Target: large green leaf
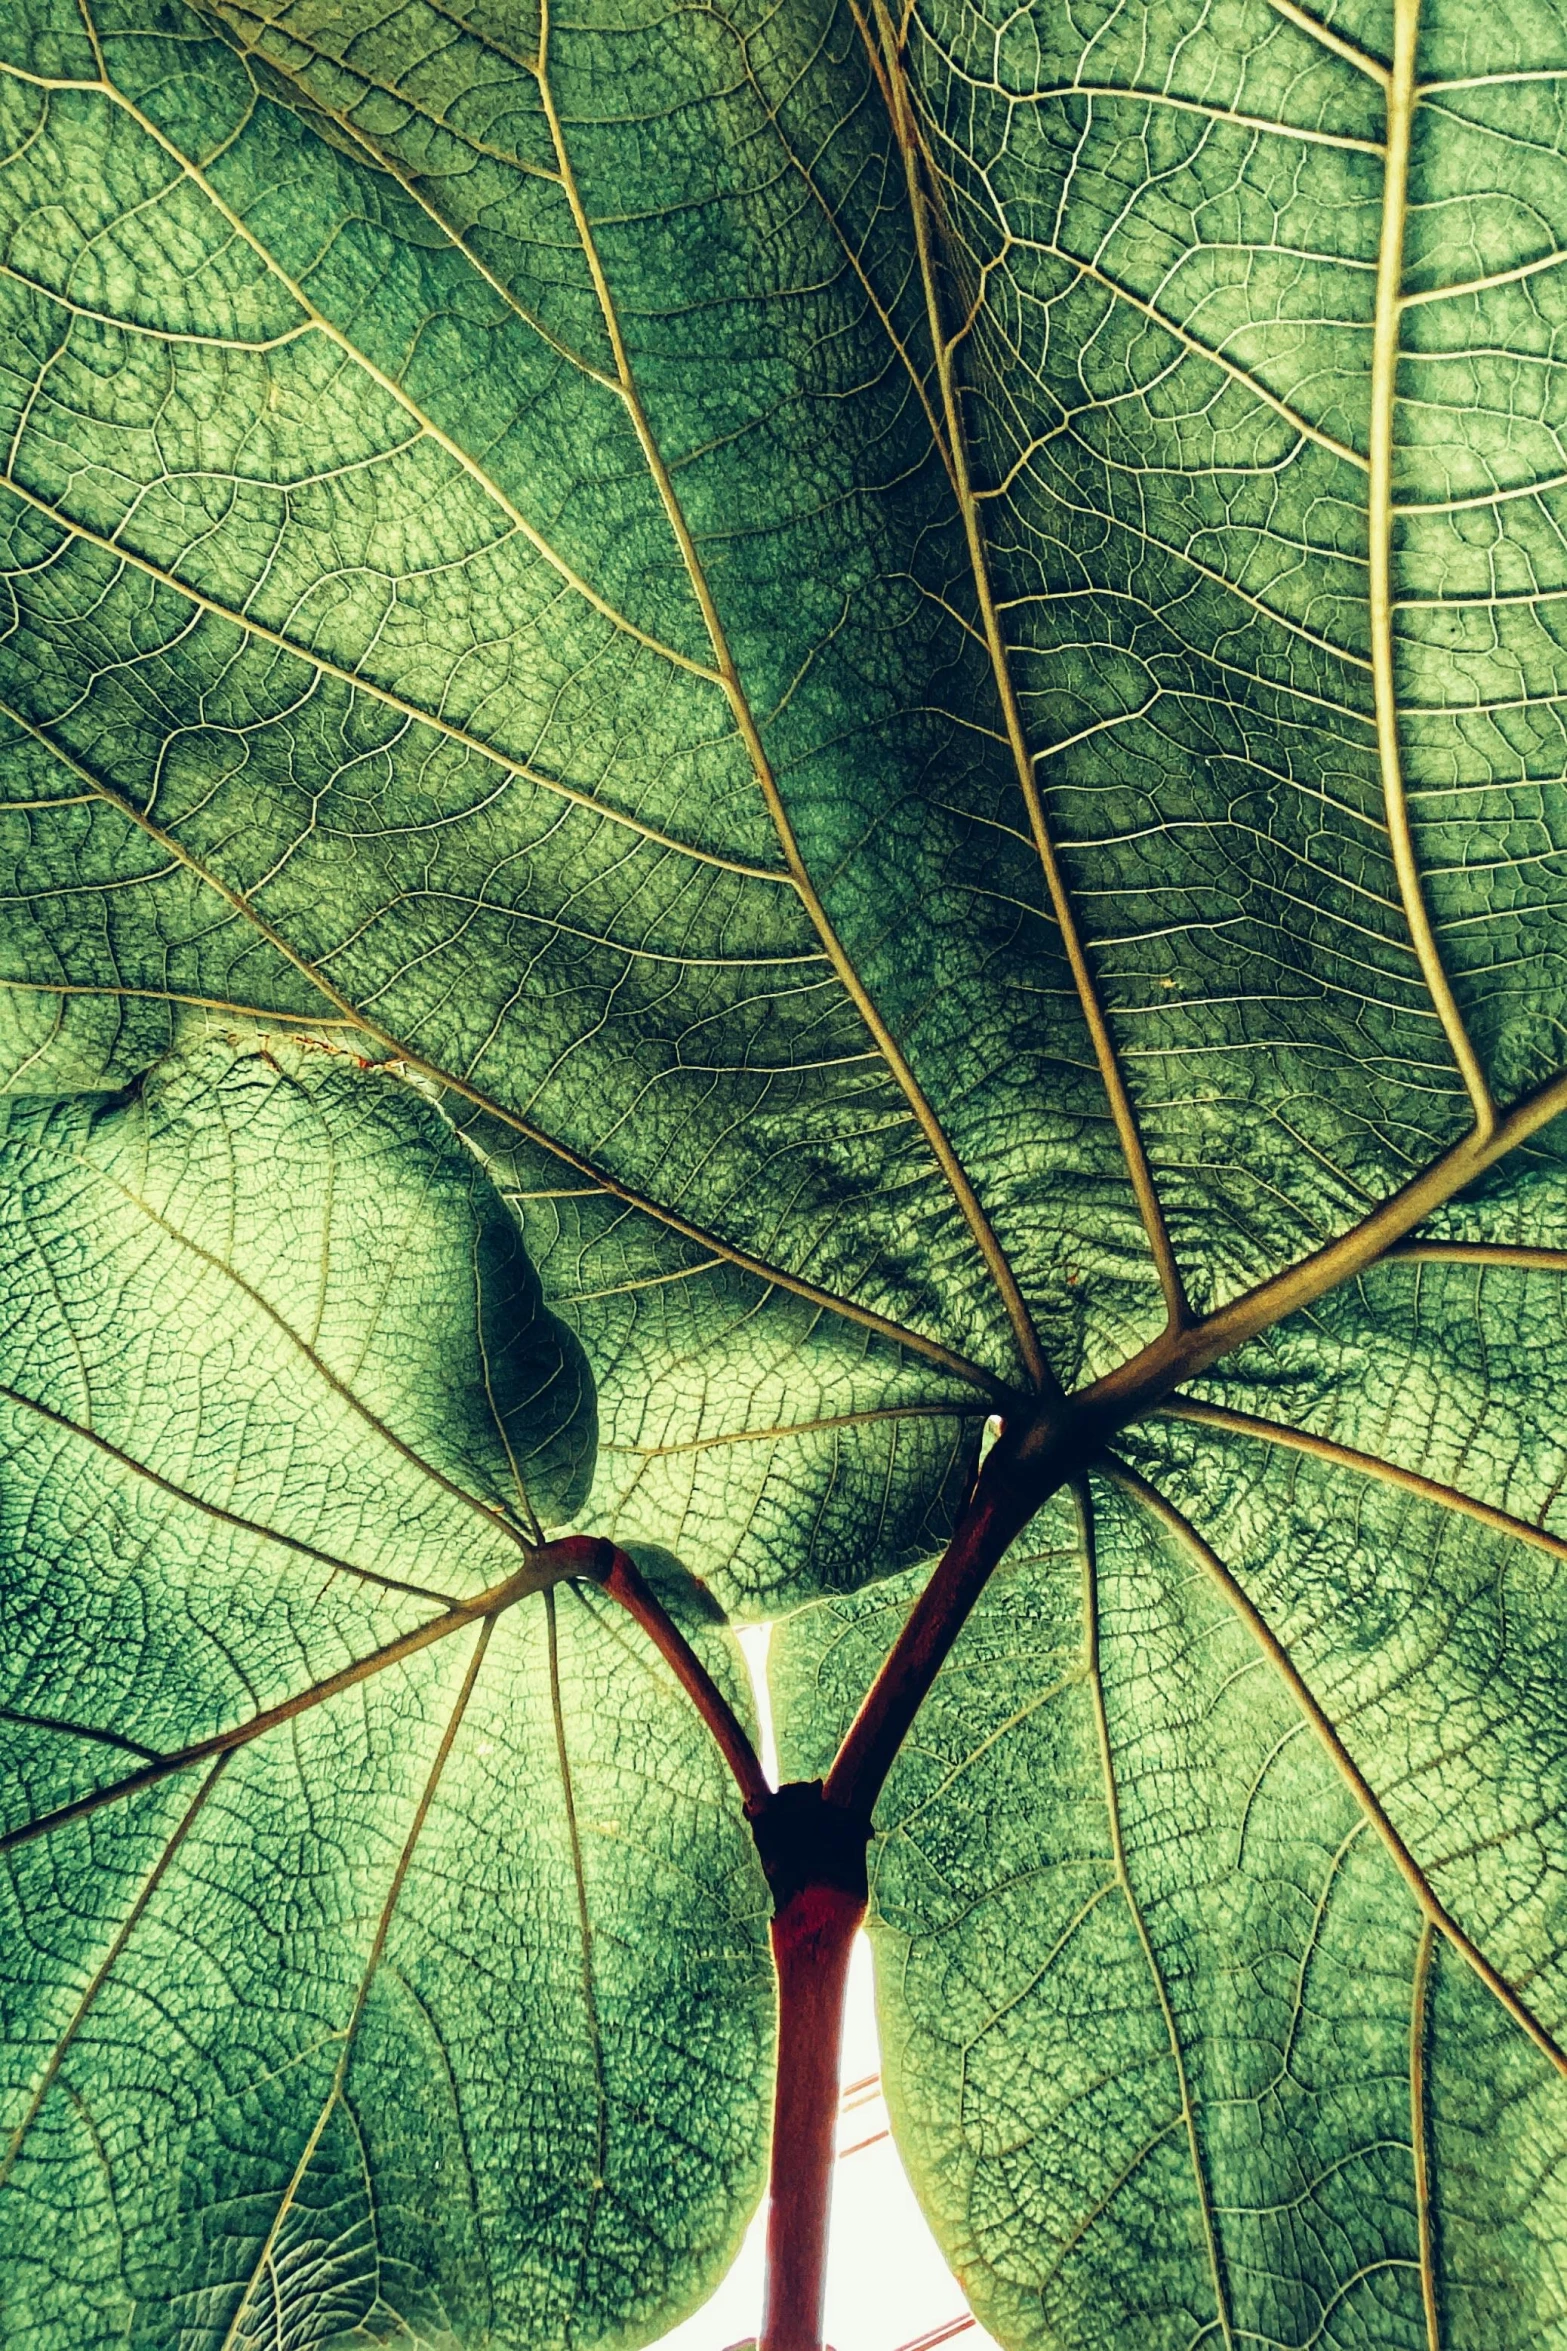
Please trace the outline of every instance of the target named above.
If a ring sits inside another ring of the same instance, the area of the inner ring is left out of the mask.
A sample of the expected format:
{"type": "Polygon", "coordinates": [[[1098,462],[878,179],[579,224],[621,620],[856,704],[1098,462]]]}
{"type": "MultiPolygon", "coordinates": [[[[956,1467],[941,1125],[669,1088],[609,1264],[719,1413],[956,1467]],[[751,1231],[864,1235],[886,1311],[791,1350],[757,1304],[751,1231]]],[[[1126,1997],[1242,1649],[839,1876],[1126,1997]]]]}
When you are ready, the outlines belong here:
{"type": "MultiPolygon", "coordinates": [[[[736,1610],[817,1600],[781,1641],[794,1757],[820,1766],[910,1588],[955,1516],[987,1410],[1105,1374],[1136,1421],[1096,1496],[1097,1557],[1017,1561],[985,1604],[889,1792],[877,1881],[900,2131],[938,2224],[1007,2341],[1502,2351],[1563,2339],[1559,1647],[1558,1284],[1567,1232],[1549,1113],[1563,1103],[1560,257],[1567,251],[1567,11],[1447,0],[1189,0],[664,9],[600,0],[567,17],[467,0],[16,0],[0,30],[0,346],[6,1066],[66,1124],[133,1116],[70,1092],[133,1079],[206,1023],[299,1026],[434,1093],[306,1053],[488,1205],[504,1192],[543,1285],[527,1310],[562,1377],[518,1391],[543,1514],[669,1546],[736,1610]],[[603,1440],[591,1499],[572,1482],[585,1457],[564,1323],[592,1365],[603,1440]],[[1418,1196],[1294,1280],[1287,1271],[1434,1168],[1418,1196]],[[1185,1321],[1286,1277],[1209,1343],[1185,1321]],[[1411,1256],[1371,1263],[1429,1210],[1411,1256]]],[[[704,1788],[708,1862],[638,1946],[622,2048],[644,2182],[693,2076],[648,2025],[686,1942],[733,1979],[736,2085],[702,2093],[666,2268],[626,2237],[618,2288],[584,2259],[543,2320],[518,2285],[435,2283],[407,2326],[470,2343],[654,2325],[719,2255],[753,2178],[754,1884],[713,1813],[712,1759],[646,1701],[672,1756],[602,1898],[634,1912],[680,1785],[704,1788]]],[[[473,1294],[449,1253],[420,1276],[420,1454],[485,1507],[514,1511],[449,1302],[473,1294]]],[[[179,1737],[266,1700],[172,1632],[179,1737]]],[[[517,1904],[564,1899],[527,1795],[487,1847],[517,1904]]],[[[215,1339],[170,1315],[159,1276],[115,1342],[158,1345],[173,1394],[215,1339]]],[[[193,2237],[144,2291],[203,2344],[215,2261],[193,2237]]],[[[588,1663],[568,1735],[613,1770],[634,1705],[588,1663]]],[[[275,2328],[375,2335],[374,2306],[343,2315],[308,2252],[275,2328]]],[[[340,1430],[278,1465],[267,1502],[311,1529],[340,1430]]],[[[350,2190],[337,2108],[297,2202],[326,2243],[350,2190]]],[[[408,1619],[338,1580],[289,1616],[292,1673],[350,1606],[408,1619]]],[[[387,1485],[352,1518],[355,1539],[402,1560],[424,1524],[387,1485]]],[[[492,1994],[450,1990],[453,2013],[533,2017],[524,1934],[492,1994]]],[[[441,1733],[434,1695],[378,1766],[413,1790],[441,1733]]],[[[467,2159],[513,2177],[516,2085],[467,2159]]],[[[60,1675],[80,1653],[36,1611],[18,1656],[60,1675]]],[[[459,1671],[456,1634],[362,1686],[459,1671]]],[[[132,2136],[160,2109],[147,2082],[109,2064],[132,2136]]],[[[247,1605],[207,1514],[211,1608],[247,1605]]],[[[555,1645],[612,1637],[563,1594],[555,1645]]],[[[185,1848],[269,1747],[227,1765],[185,1848]]],[[[548,1612],[535,1598],[495,1619],[490,1655],[548,1612]]],[[[343,2081],[382,2044],[372,1991],[343,2081]]],[[[14,1486],[28,1528],[53,1523],[29,1468],[14,1486]]],[[[255,2162],[298,2161],[257,2108],[255,2162]]],[[[312,2001],[365,1959],[304,1964],[312,2001]]],[[[91,1932],[59,1928],[82,1982],[91,1932]]]]}
{"type": "Polygon", "coordinates": [[[574,1341],[548,1313],[500,1199],[430,1105],[339,1055],[211,1044],[154,1071],[138,1095],[13,1102],[4,1135],[4,1938],[5,2095],[0,2304],[8,2343],[261,2348],[291,2342],[584,2344],[655,2332],[697,2301],[726,2263],[758,2186],[770,2017],[759,1868],[714,1750],[639,1636],[601,1595],[529,1570],[525,1513],[556,1519],[585,1490],[594,1406],[574,1341]]]}
{"type": "MultiPolygon", "coordinates": [[[[132,1059],[164,1034],[171,993],[319,1014],[345,1006],[621,1186],[755,1262],[1010,1374],[1019,1354],[997,1286],[999,1217],[1028,1254],[1065,1245],[1029,1212],[1028,1156],[1083,1125],[1093,1088],[1048,1034],[1023,1071],[987,974],[1002,951],[1058,991],[1058,949],[1007,893],[940,871],[968,828],[954,811],[930,840],[921,820],[965,762],[985,678],[964,630],[903,575],[937,488],[902,452],[911,397],[845,260],[838,226],[807,199],[734,30],[715,19],[552,27],[544,82],[527,69],[536,29],[346,14],[334,3],[268,22],[214,17],[177,7],[99,19],[107,90],[5,80],[16,162],[4,199],[41,225],[13,237],[15,587],[30,599],[7,648],[17,784],[32,803],[27,878],[71,858],[79,889],[35,904],[15,976],[140,991],[113,1046],[132,1059]],[[959,718],[922,714],[932,676],[953,670],[959,718]],[[651,110],[669,137],[627,137],[626,116],[651,110]],[[919,1028],[939,1110],[911,1068],[919,1028]],[[616,381],[623,309],[637,370],[616,381]]],[[[762,36],[770,81],[794,81],[818,44],[805,19],[762,36]]],[[[792,135],[815,147],[824,97],[806,82],[792,135]]],[[[861,177],[875,121],[849,129],[842,169],[861,177]]],[[[87,1053],[101,1049],[98,1003],[70,1001],[87,1053]]],[[[71,71],[98,78],[77,19],[71,71]]]]}
{"type": "MultiPolygon", "coordinates": [[[[1093,1481],[1091,1552],[1074,1510],[1058,1502],[999,1572],[946,1667],[882,1798],[872,1896],[884,2062],[895,2132],[933,2223],[984,2322],[1007,2344],[1093,2351],[1206,2344],[1481,2351],[1559,2342],[1567,2325],[1567,2100],[1558,2066],[1567,2028],[1565,1536],[1537,1536],[1395,1482],[1401,1460],[1464,1457],[1469,1487],[1557,1517],[1560,1451],[1529,1411],[1529,1372],[1561,1359],[1559,1276],[1523,1310],[1511,1277],[1444,1271],[1423,1344],[1410,1307],[1425,1269],[1378,1276],[1375,1324],[1341,1315],[1334,1354],[1358,1342],[1379,1379],[1321,1384],[1337,1442],[1379,1440],[1379,1455],[1303,1453],[1259,1416],[1222,1440],[1180,1421],[1150,1424],[1126,1444],[1157,1486],[1093,1481]],[[1482,1421],[1469,1415],[1480,1352],[1522,1334],[1525,1346],[1482,1421]],[[1520,1494],[1516,1464],[1532,1457],[1538,1490],[1520,1494]],[[1405,1342],[1398,1387],[1387,1331],[1405,1342]]],[[[904,1613],[918,1576],[800,1612],[774,1635],[772,1668],[784,1768],[819,1773],[904,1613]]],[[[1208,1411],[1239,1412],[1258,1395],[1237,1377],[1208,1411]]]]}

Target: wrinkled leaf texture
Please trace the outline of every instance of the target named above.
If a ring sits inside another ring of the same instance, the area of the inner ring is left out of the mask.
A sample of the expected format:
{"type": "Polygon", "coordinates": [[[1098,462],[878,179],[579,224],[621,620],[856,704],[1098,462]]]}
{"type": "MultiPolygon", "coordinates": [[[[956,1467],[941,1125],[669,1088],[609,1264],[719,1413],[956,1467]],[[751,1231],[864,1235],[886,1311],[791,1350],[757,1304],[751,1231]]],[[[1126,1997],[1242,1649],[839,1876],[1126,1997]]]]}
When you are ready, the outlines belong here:
{"type": "MultiPolygon", "coordinates": [[[[448,1170],[398,1280],[429,1280],[505,1197],[543,1288],[522,1319],[596,1386],[597,1467],[574,1522],[670,1549],[735,1615],[776,1615],[784,1749],[818,1769],[964,1493],[988,1411],[1111,1370],[1184,1308],[1204,1314],[1318,1248],[1564,1062],[1562,666],[1567,11],[1461,0],[980,5],[576,6],[18,0],[0,33],[7,1067],[58,1185],[172,1085],[198,1161],[272,1069],[373,1139],[411,1077],[409,1153],[448,1170]],[[297,1068],[245,1028],[316,1035],[297,1068]]],[[[1494,2351],[1567,2342],[1561,1349],[1567,1178],[1545,1127],[1389,1257],[1184,1388],[1017,1548],[959,1647],[883,1798],[875,1893],[889,2072],[903,2153],[979,2312],[1008,2345],[1494,2351]]],[[[712,2277],[756,2189],[757,1891],[736,1818],[641,1650],[576,1588],[497,1615],[481,1671],[467,1630],[319,1705],[223,1764],[14,1847],[29,2028],[15,2090],[24,2344],[643,2340],[712,2277]],[[519,1751],[480,1805],[477,1754],[460,1701],[519,1751]],[[343,1858],[312,1876],[282,1825],[293,1802],[343,1858]],[[505,1886],[468,1946],[435,1889],[483,1890],[505,1886]],[[586,1842],[562,1741],[599,1773],[586,1842]]],[[[134,1590],[160,1753],[371,1653],[404,1604],[278,1540],[328,1547],[320,1397],[281,1411],[260,1583],[229,1526],[153,1558],[118,1498],[89,1550],[54,1486],[86,1477],[23,1349],[10,1480],[43,1576],[134,1590]],[[259,1612],[215,1662],[180,1615],[201,1584],[259,1612]]],[[[194,1446],[241,1516],[256,1407],[212,1320],[183,1332],[152,1270],[121,1327],[58,1308],[95,1410],[154,1339],[159,1373],[124,1393],[135,1476],[194,1446]]],[[[34,1613],[6,1670],[67,1677],[76,1729],[20,1782],[25,1818],[102,1772],[128,1696],[34,1613]]],[[[471,1402],[476,1322],[439,1369],[452,1399],[396,1387],[467,1511],[522,1508],[487,1484],[506,1413],[471,1402]]],[[[275,1305],[370,1245],[316,1162],[275,1305]]],[[[560,1380],[521,1388],[523,1452],[564,1462],[560,1380]]],[[[400,1560],[420,1541],[367,1506],[359,1537],[400,1560]]]]}

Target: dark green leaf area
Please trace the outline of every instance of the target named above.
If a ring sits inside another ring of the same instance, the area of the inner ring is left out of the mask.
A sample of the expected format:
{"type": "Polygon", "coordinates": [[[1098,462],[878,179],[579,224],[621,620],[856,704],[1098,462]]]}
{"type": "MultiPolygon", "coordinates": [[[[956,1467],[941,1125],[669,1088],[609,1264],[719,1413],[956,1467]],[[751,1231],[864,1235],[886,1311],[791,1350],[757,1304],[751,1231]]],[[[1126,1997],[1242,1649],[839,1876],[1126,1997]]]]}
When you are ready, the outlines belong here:
{"type": "Polygon", "coordinates": [[[550,1310],[576,1334],[592,1368],[600,1421],[593,1499],[583,1523],[622,1542],[670,1544],[734,1616],[755,1618],[901,1570],[939,1550],[967,1493],[989,1398],[971,1382],[735,1266],[601,1189],[564,1176],[558,1162],[487,1119],[461,1121],[518,1220],[550,1310]]]}
{"type": "MultiPolygon", "coordinates": [[[[702,2295],[728,2262],[758,2189],[771,2028],[762,1880],[712,1741],[640,1633],[597,1591],[530,1584],[525,1514],[562,1517],[592,1475],[593,1391],[576,1341],[548,1311],[509,1210],[437,1109],[392,1075],[320,1046],[253,1037],[197,1039],[126,1095],[11,1100],[5,1120],[0,1746],[6,1807],[0,1870],[0,2260],[6,2340],[36,2351],[236,2351],[304,2340],[534,2351],[656,2335],[702,2295]],[[508,1606],[389,1661],[384,1651],[510,1581],[508,1606]]],[[[677,1560],[646,1563],[738,1702],[743,1663],[677,1560]]]]}
{"type": "Polygon", "coordinates": [[[60,988],[68,1056],[157,1051],[182,996],[299,1015],[334,999],[632,1189],[720,1238],[1015,1376],[1017,1339],[941,1150],[949,1142],[1066,1361],[1084,1338],[1072,1278],[1105,1277],[1103,1350],[1147,1324],[1155,1291],[1001,725],[924,363],[889,343],[928,336],[895,144],[851,15],[601,13],[552,22],[544,62],[533,17],[333,5],[256,10],[132,6],[100,13],[105,88],[5,81],[16,169],[0,197],[10,409],[9,581],[26,608],[0,665],[18,894],[29,902],[5,977],[60,988]]]}
{"type": "Polygon", "coordinates": [[[10,1868],[5,1976],[11,2150],[0,2221],[8,2339],[38,2351],[95,2351],[132,2340],[152,2351],[263,2351],[297,2341],[517,2351],[649,2339],[699,2301],[729,2262],[760,2185],[772,2019],[761,1880],[711,1744],[639,1638],[598,1598],[567,1587],[500,1618],[488,1643],[471,1629],[241,1751],[227,1767],[23,1849],[10,1868]]]}
{"type": "MultiPolygon", "coordinates": [[[[1061,1506],[1020,1544],[978,1606],[887,1785],[873,1849],[873,1926],[886,2072],[897,2140],[925,2206],[985,2325],[1018,2351],[1188,2351],[1193,2344],[1346,2351],[1501,2351],[1554,2340],[1563,2323],[1567,2098],[1559,2074],[1470,1967],[1424,1920],[1378,1829],[1232,1598],[1171,1528],[1115,1487],[1096,1480],[1094,1561],[1061,1506]]],[[[819,1769],[897,1625],[897,1587],[803,1610],[775,1633],[772,1669],[786,1770],[819,1769]]],[[[1420,1858],[1433,1863],[1485,1838],[1458,1733],[1445,1765],[1451,1793],[1444,1819],[1420,1818],[1420,1858]]],[[[1386,1711],[1415,1747],[1422,1699],[1397,1692],[1386,1711]]],[[[1399,1774],[1391,1731],[1378,1782],[1391,1804],[1399,1774]]],[[[1537,1751],[1528,1725],[1515,1734],[1515,1752],[1537,1751]]]]}

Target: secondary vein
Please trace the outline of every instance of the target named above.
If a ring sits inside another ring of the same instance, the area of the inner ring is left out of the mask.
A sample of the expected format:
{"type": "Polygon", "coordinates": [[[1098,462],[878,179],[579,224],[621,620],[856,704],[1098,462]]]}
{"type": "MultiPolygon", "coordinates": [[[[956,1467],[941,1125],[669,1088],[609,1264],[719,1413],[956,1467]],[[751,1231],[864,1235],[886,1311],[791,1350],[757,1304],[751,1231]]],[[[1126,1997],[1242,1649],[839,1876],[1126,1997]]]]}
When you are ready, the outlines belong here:
{"type": "Polygon", "coordinates": [[[1368,527],[1371,658],[1378,753],[1391,849],[1406,920],[1424,980],[1471,1101],[1477,1134],[1488,1137],[1496,1122],[1496,1107],[1450,982],[1433,929],[1412,834],[1400,743],[1393,624],[1393,477],[1404,249],[1420,0],[1394,0],[1394,65],[1387,83],[1387,135],[1370,388],[1368,527]]]}
{"type": "Polygon", "coordinates": [[[811,878],[727,637],[727,633],[668,466],[643,405],[588,212],[580,194],[551,90],[548,62],[549,0],[541,0],[538,82],[562,180],[611,347],[626,406],[702,616],[718,677],[798,894],[839,979],[892,1075],[939,1167],[999,1293],[1030,1380],[1040,1389],[1053,1383],[1033,1321],[1010,1262],[937,1113],[844,946],[811,878]]]}

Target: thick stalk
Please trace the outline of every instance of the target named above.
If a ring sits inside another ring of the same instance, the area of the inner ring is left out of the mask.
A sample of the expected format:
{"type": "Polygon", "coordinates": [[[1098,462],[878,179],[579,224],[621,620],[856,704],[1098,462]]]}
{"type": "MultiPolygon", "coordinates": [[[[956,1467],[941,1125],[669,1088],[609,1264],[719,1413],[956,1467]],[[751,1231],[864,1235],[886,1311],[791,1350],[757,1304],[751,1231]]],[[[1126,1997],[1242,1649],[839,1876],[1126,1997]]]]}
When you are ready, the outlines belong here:
{"type": "Polygon", "coordinates": [[[825,1785],[828,1800],[868,1819],[891,1766],[960,1629],[1006,1549],[1046,1499],[1071,1477],[1086,1468],[1113,1430],[1114,1422],[1090,1410],[1069,1408],[1005,1430],[985,1462],[952,1539],[921,1594],[842,1743],[825,1785]]]}
{"type": "MultiPolygon", "coordinates": [[[[623,1549],[589,1538],[569,1538],[582,1552],[585,1573],[594,1576],[650,1638],[697,1708],[730,1770],[748,1812],[765,1803],[772,1793],[748,1734],[698,1655],[623,1549]]],[[[556,1553],[565,1550],[565,1543],[554,1545],[556,1553]]]]}
{"type": "Polygon", "coordinates": [[[790,1896],[772,1920],[771,1936],[779,1999],[779,2037],[767,2245],[767,2292],[760,2351],[821,2351],[844,2001],[851,1951],[866,1908],[864,1895],[836,1885],[807,1885],[790,1896]]]}
{"type": "Polygon", "coordinates": [[[852,1945],[867,1908],[865,1856],[871,1808],[903,1737],[991,1570],[1042,1499],[1076,1467],[1088,1425],[1069,1419],[1044,1448],[1044,1468],[1007,1432],[993,1449],[954,1536],[845,1741],[827,1783],[788,1783],[751,1812],[757,1845],[776,1900],[771,1935],[780,2007],[768,2231],[766,2308],[758,2351],[821,2351],[844,1995],[852,1945]]]}

